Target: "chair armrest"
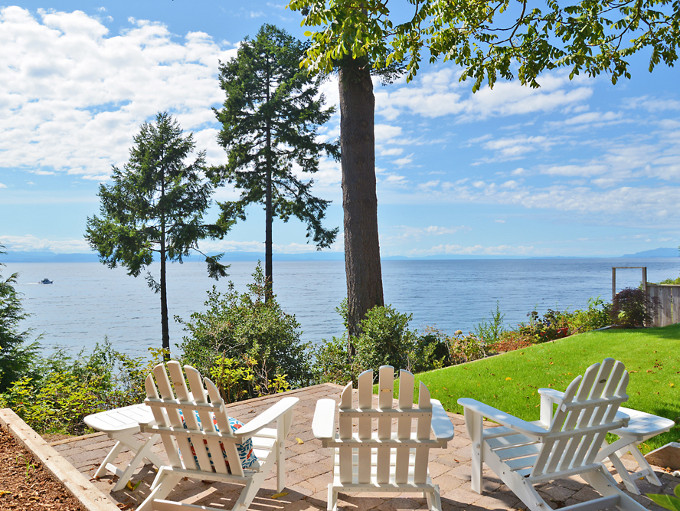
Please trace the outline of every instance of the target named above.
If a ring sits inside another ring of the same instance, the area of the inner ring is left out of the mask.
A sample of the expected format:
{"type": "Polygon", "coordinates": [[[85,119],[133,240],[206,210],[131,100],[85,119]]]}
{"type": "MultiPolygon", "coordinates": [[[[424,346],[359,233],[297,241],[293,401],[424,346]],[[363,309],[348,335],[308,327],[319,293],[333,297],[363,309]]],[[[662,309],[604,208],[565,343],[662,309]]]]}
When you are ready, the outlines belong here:
{"type": "Polygon", "coordinates": [[[545,397],[550,399],[554,402],[562,401],[564,396],[564,392],[555,389],[549,388],[538,388],[538,392],[542,397],[546,396],[545,397]]]}
{"type": "Polygon", "coordinates": [[[486,404],[470,398],[459,398],[457,403],[464,407],[465,415],[469,412],[486,417],[491,420],[516,431],[529,436],[540,438],[548,434],[547,430],[535,424],[525,421],[486,404]]]}
{"type": "Polygon", "coordinates": [[[443,443],[442,447],[446,446],[446,442],[454,437],[454,428],[452,423],[446,412],[440,402],[435,399],[431,399],[432,409],[432,417],[431,426],[435,439],[443,443]]]}
{"type": "Polygon", "coordinates": [[[292,409],[298,402],[300,398],[292,397],[285,397],[277,402],[273,405],[254,418],[238,430],[234,432],[234,436],[239,437],[248,437],[252,436],[261,429],[278,420],[287,413],[292,413],[292,409]]]}
{"type": "Polygon", "coordinates": [[[312,430],[315,437],[325,443],[333,439],[335,435],[335,419],[337,404],[333,399],[321,399],[317,401],[312,424],[312,430]]]}

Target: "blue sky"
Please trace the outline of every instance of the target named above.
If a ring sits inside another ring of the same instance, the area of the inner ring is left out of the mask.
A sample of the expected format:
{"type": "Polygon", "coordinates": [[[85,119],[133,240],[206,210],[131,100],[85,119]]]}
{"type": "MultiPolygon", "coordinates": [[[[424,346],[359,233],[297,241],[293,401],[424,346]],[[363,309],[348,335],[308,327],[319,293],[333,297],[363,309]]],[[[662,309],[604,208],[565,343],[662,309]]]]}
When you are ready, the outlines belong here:
{"type": "MultiPolygon", "coordinates": [[[[565,71],[545,74],[537,91],[508,81],[472,95],[470,82],[458,82],[459,69],[449,64],[423,65],[415,81],[376,86],[376,144],[380,239],[382,256],[613,256],[680,244],[680,224],[676,221],[680,184],[680,101],[677,70],[661,67],[649,74],[645,54],[632,61],[633,78],[612,86],[607,76],[569,80],[565,71]]],[[[210,108],[224,100],[217,79],[217,61],[231,58],[243,37],[255,34],[262,23],[273,23],[302,39],[299,14],[286,9],[286,2],[252,0],[248,2],[167,0],[83,2],[79,1],[5,3],[0,9],[0,243],[9,251],[89,252],[83,237],[87,217],[98,213],[97,186],[109,178],[111,165],[122,165],[140,125],[164,109],[176,116],[185,130],[193,132],[199,148],[206,150],[210,163],[224,161],[225,153],[214,140],[219,127],[210,108]]],[[[247,219],[220,242],[205,243],[202,248],[212,251],[262,251],[265,221],[259,208],[252,208],[247,219]]],[[[325,160],[315,178],[317,194],[334,202],[328,212],[328,227],[342,226],[339,163],[325,160]]],[[[305,243],[305,227],[294,221],[274,226],[275,252],[298,253],[315,251],[305,243]]],[[[337,104],[337,81],[332,77],[322,87],[329,103],[337,104]]],[[[338,114],[321,130],[324,137],[336,138],[340,132],[338,114]]],[[[236,197],[234,190],[220,189],[216,198],[236,197]]],[[[341,237],[331,250],[342,252],[341,237]]]]}

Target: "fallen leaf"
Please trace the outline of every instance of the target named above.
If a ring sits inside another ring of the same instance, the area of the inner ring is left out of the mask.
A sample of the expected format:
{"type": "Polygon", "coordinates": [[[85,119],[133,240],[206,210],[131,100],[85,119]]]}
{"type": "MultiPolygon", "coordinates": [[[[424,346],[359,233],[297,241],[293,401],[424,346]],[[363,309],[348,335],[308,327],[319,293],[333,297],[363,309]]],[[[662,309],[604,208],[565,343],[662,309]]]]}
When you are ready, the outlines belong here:
{"type": "Polygon", "coordinates": [[[272,499],[275,499],[289,495],[288,494],[288,492],[279,492],[281,493],[277,493],[271,496],[272,499]]]}
{"type": "Polygon", "coordinates": [[[510,377],[506,377],[505,380],[508,381],[512,380],[512,378],[510,377]]]}
{"type": "Polygon", "coordinates": [[[298,437],[296,437],[296,442],[299,444],[304,444],[304,441],[298,437]]]}
{"type": "Polygon", "coordinates": [[[9,495],[13,493],[11,491],[1,490],[0,491],[0,496],[9,495]]]}
{"type": "Polygon", "coordinates": [[[141,482],[141,480],[137,482],[137,483],[133,485],[131,482],[132,481],[128,481],[126,485],[126,488],[132,491],[134,491],[137,489],[141,482]]]}

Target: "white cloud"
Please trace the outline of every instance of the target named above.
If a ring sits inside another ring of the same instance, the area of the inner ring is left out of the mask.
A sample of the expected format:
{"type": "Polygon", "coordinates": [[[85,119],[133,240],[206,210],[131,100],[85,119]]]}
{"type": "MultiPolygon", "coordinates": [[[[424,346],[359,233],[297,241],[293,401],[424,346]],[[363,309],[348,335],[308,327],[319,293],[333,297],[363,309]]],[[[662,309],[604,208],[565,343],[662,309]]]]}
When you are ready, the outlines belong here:
{"type": "Polygon", "coordinates": [[[210,107],[219,103],[222,95],[217,79],[217,60],[227,60],[236,51],[221,46],[204,32],[187,33],[182,40],[170,33],[163,24],[131,19],[128,27],[119,34],[110,34],[104,22],[77,11],[71,13],[41,10],[35,15],[19,7],[0,8],[0,38],[5,64],[0,69],[0,79],[4,89],[0,97],[0,129],[3,133],[0,148],[3,152],[3,166],[62,172],[97,179],[104,177],[112,165],[126,161],[133,137],[141,124],[163,109],[176,114],[185,131],[194,131],[212,159],[217,157],[218,150],[214,136],[215,122],[210,107]]]}
{"type": "Polygon", "coordinates": [[[479,244],[475,245],[443,244],[431,246],[432,247],[414,249],[409,251],[407,255],[413,257],[419,257],[435,255],[457,255],[480,256],[526,256],[535,254],[535,246],[513,245],[505,245],[487,246],[479,244]]]}
{"type": "Polygon", "coordinates": [[[5,183],[0,183],[0,189],[2,189],[7,188],[7,185],[3,184],[5,183]]]}
{"type": "Polygon", "coordinates": [[[556,139],[543,136],[515,136],[513,137],[501,138],[488,140],[482,144],[483,148],[494,153],[491,157],[485,157],[480,161],[488,161],[509,160],[516,159],[528,153],[547,150],[558,142],[556,139]]]}
{"type": "Polygon", "coordinates": [[[31,251],[50,251],[56,253],[85,253],[90,252],[89,244],[83,238],[77,239],[52,239],[40,238],[33,235],[24,235],[22,236],[0,236],[0,243],[6,247],[6,251],[16,252],[31,251]]]}
{"type": "Polygon", "coordinates": [[[568,106],[575,106],[591,97],[592,87],[582,85],[583,81],[579,80],[570,81],[565,73],[554,73],[543,76],[540,89],[534,89],[521,85],[518,81],[508,82],[498,82],[492,90],[487,86],[473,94],[469,83],[457,81],[461,72],[450,68],[445,68],[436,71],[424,72],[415,80],[409,84],[395,85],[387,89],[375,91],[376,113],[389,121],[393,121],[402,114],[406,113],[419,115],[428,118],[436,118],[449,115],[457,115],[459,121],[477,121],[484,118],[551,111],[568,106]]]}

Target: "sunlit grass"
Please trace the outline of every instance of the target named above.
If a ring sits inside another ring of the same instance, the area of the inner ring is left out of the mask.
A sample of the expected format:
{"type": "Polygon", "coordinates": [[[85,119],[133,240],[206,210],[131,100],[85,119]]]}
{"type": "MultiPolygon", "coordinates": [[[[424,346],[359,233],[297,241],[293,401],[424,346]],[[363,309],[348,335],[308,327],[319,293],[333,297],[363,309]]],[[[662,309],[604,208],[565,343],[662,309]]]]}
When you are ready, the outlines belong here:
{"type": "MultiPolygon", "coordinates": [[[[588,366],[607,357],[622,360],[631,375],[628,390],[629,399],[624,406],[680,421],[680,324],[664,328],[629,330],[607,330],[587,333],[542,344],[473,362],[419,374],[415,377],[427,385],[433,398],[439,399],[446,410],[462,414],[462,408],[456,402],[459,397],[471,397],[527,420],[538,420],[540,401],[537,388],[548,387],[564,390],[574,377],[583,373],[588,366]]],[[[651,439],[643,447],[643,453],[680,438],[680,425],[676,425],[670,432],[651,439]]]]}

